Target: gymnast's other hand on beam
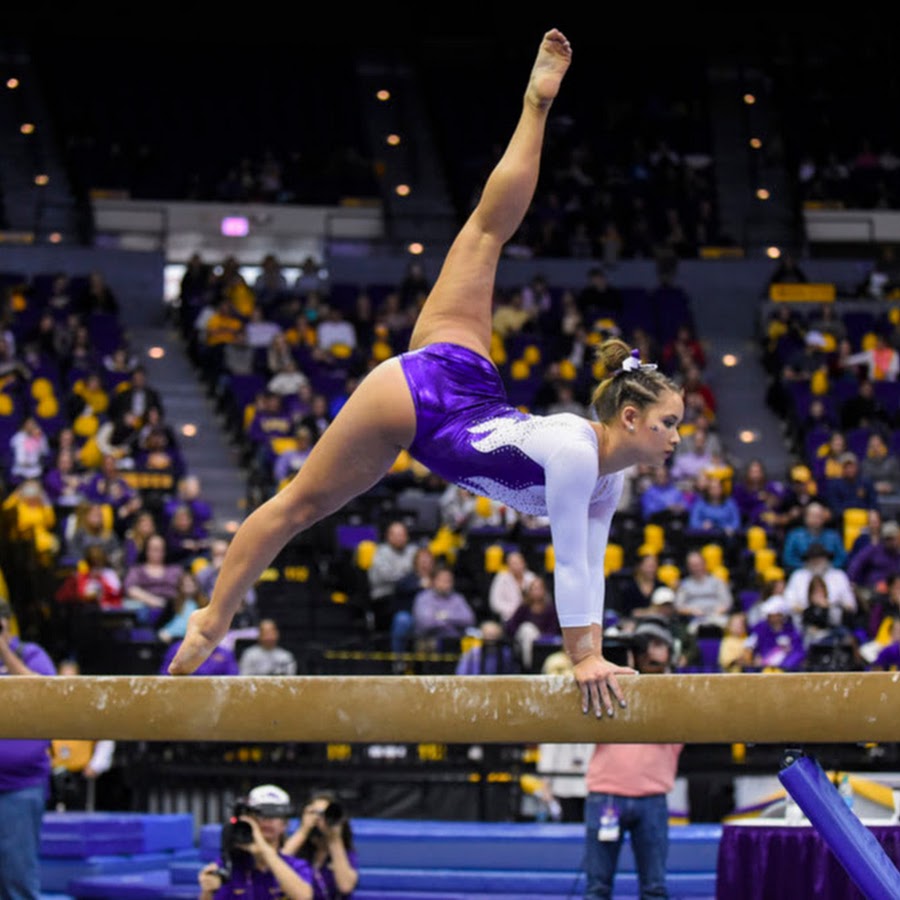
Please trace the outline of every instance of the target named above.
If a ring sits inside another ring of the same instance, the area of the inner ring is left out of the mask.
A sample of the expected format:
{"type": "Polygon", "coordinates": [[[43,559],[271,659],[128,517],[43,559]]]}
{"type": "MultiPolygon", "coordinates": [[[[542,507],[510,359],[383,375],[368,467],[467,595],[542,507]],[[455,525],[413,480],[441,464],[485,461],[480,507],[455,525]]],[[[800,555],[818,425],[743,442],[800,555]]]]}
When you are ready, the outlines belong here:
{"type": "Polygon", "coordinates": [[[614,716],[613,696],[622,709],[627,705],[621,688],[616,677],[623,674],[637,674],[635,669],[611,663],[601,656],[590,655],[574,665],[574,675],[582,693],[582,713],[587,713],[591,707],[598,718],[602,716],[605,708],[607,716],[614,716]]]}

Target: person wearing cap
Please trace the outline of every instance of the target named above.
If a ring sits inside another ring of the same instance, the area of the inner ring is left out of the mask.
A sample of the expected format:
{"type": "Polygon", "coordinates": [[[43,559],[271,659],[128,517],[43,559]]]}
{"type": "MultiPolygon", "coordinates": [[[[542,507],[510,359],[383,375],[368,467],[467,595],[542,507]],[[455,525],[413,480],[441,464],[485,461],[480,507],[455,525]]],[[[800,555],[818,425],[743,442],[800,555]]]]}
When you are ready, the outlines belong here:
{"type": "Polygon", "coordinates": [[[867,546],[852,556],[847,568],[847,574],[852,584],[868,599],[876,589],[884,585],[895,575],[900,573],[900,525],[894,520],[888,520],[881,525],[880,540],[867,546]]]}
{"type": "Polygon", "coordinates": [[[354,845],[352,826],[342,806],[331,792],[319,790],[313,793],[305,807],[298,827],[287,839],[284,845],[283,852],[306,862],[310,869],[314,890],[314,900],[342,900],[349,897],[355,889],[359,880],[359,857],[354,845]]]}
{"type": "Polygon", "coordinates": [[[671,587],[661,584],[653,590],[648,607],[634,611],[636,625],[635,633],[645,625],[656,624],[663,627],[670,638],[672,645],[672,658],[677,668],[685,665],[689,658],[693,658],[696,648],[696,637],[688,632],[687,622],[676,607],[676,593],[671,587]]]}
{"type": "Polygon", "coordinates": [[[829,507],[834,517],[839,521],[846,509],[867,509],[879,507],[879,498],[873,483],[861,474],[858,456],[850,450],[840,455],[841,477],[827,479],[825,485],[824,500],[829,507]]]}
{"type": "Polygon", "coordinates": [[[228,900],[239,897],[243,900],[269,900],[273,897],[284,897],[290,900],[312,900],[316,896],[312,882],[312,873],[307,862],[285,852],[283,847],[292,808],[290,797],[284,790],[274,784],[264,784],[252,789],[245,800],[250,811],[239,819],[250,825],[252,836],[251,843],[238,845],[230,860],[222,859],[211,862],[202,868],[198,876],[201,892],[198,900],[228,900]]]}
{"type": "Polygon", "coordinates": [[[745,643],[747,653],[746,665],[761,668],[775,668],[787,671],[796,670],[801,666],[805,657],[802,634],[796,627],[791,616],[791,609],[784,596],[775,594],[771,596],[762,603],[761,611],[763,618],[752,627],[745,643]]]}
{"type": "MultiPolygon", "coordinates": [[[[609,744],[597,743],[591,756],[586,775],[587,797],[585,803],[585,844],[586,898],[609,898],[613,896],[614,881],[624,834],[628,832],[636,863],[641,897],[667,897],[666,870],[668,851],[668,796],[674,785],[683,744],[609,744]]],[[[672,668],[672,644],[664,628],[646,622],[635,631],[632,648],[635,667],[642,675],[667,674],[672,668]]]]}
{"type": "MultiPolygon", "coordinates": [[[[40,845],[43,814],[49,798],[50,786],[50,740],[0,740],[0,897],[21,900],[37,900],[41,896],[40,873],[40,845]]],[[[23,641],[11,632],[14,619],[11,605],[4,599],[0,599],[0,677],[39,676],[52,676],[56,674],[55,664],[45,650],[37,644],[23,641]]]]}
{"type": "Polygon", "coordinates": [[[816,500],[808,504],[803,515],[803,523],[792,528],[787,533],[782,550],[782,563],[788,574],[803,566],[805,554],[811,544],[816,543],[822,545],[830,555],[834,566],[843,567],[846,561],[846,550],[841,536],[835,527],[829,527],[830,512],[824,504],[816,500]]]}
{"type": "Polygon", "coordinates": [[[854,587],[846,571],[834,565],[831,552],[822,544],[816,542],[811,544],[803,554],[803,565],[791,573],[786,582],[783,594],[793,614],[801,616],[808,603],[810,580],[815,576],[819,576],[826,586],[831,612],[831,620],[833,625],[837,626],[857,613],[858,605],[854,587]]]}

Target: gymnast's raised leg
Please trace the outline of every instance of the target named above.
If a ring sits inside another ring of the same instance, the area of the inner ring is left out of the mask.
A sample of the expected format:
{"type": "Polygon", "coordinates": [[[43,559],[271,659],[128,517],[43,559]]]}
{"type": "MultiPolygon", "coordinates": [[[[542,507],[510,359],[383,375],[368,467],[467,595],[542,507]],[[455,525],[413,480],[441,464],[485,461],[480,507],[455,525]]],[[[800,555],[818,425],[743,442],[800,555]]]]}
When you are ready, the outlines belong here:
{"type": "MultiPolygon", "coordinates": [[[[224,637],[241,600],[292,536],[312,526],[376,484],[393,464],[400,450],[412,444],[416,431],[416,416],[410,392],[398,359],[384,361],[357,387],[290,484],[247,517],[231,541],[209,605],[191,616],[186,636],[168,670],[173,674],[193,673],[224,637]]],[[[455,342],[489,357],[494,279],[503,244],[513,235],[526,213],[536,186],[547,114],[571,59],[570,43],[554,29],[543,37],[526,90],[521,115],[508,147],[486,183],[480,201],[452,245],[436,283],[421,312],[411,339],[411,350],[436,342],[455,342]]]]}

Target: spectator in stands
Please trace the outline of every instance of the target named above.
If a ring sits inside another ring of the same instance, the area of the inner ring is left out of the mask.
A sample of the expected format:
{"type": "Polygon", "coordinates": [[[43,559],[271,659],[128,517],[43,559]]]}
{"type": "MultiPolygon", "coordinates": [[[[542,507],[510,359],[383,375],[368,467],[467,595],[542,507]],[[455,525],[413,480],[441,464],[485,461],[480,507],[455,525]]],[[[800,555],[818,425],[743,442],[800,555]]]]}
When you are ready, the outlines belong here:
{"type": "Polygon", "coordinates": [[[590,325],[598,319],[609,318],[617,323],[621,320],[624,300],[621,290],[610,282],[606,269],[602,266],[593,266],[589,269],[587,281],[575,295],[577,307],[585,324],[590,325]]]}
{"type": "Polygon", "coordinates": [[[869,436],[866,449],[866,453],[860,465],[861,477],[873,485],[879,504],[887,497],[895,497],[900,494],[900,460],[891,453],[883,435],[879,432],[873,431],[869,436]]]}
{"type": "Polygon", "coordinates": [[[308,377],[299,367],[296,359],[292,354],[288,353],[285,359],[277,361],[275,368],[267,368],[271,375],[266,384],[266,390],[286,398],[296,396],[304,388],[308,388],[310,384],[308,377]]]}
{"type": "Polygon", "coordinates": [[[717,402],[715,394],[709,384],[705,381],[702,371],[690,361],[684,365],[680,379],[682,386],[685,405],[685,411],[684,424],[696,426],[699,421],[705,420],[710,425],[715,421],[716,417],[717,402]]]}
{"type": "MultiPolygon", "coordinates": [[[[669,825],[667,798],[674,785],[683,744],[598,744],[591,757],[586,774],[587,797],[585,803],[586,838],[585,842],[586,898],[612,897],[616,870],[625,833],[629,834],[637,866],[639,890],[643,897],[665,897],[669,825]]],[[[647,634],[635,640],[634,665],[642,675],[664,674],[672,670],[672,645],[655,635],[647,634]]]]}
{"type": "Polygon", "coordinates": [[[862,476],[857,455],[850,450],[840,456],[841,473],[839,477],[826,479],[823,499],[837,522],[842,520],[844,512],[848,509],[869,509],[879,506],[878,495],[872,482],[862,476]]]}
{"type": "Polygon", "coordinates": [[[181,566],[166,561],[167,551],[166,542],[162,535],[154,534],[147,539],[142,559],[126,569],[122,587],[123,591],[123,606],[138,613],[138,621],[142,624],[154,625],[160,621],[166,610],[177,595],[183,570],[181,566]]]}
{"type": "Polygon", "coordinates": [[[869,667],[872,671],[897,671],[900,667],[900,619],[895,618],[890,621],[888,642],[879,649],[876,657],[869,667]]]}
{"type": "Polygon", "coordinates": [[[163,506],[163,522],[168,523],[176,509],[180,506],[189,506],[195,523],[205,528],[209,526],[212,520],[213,512],[211,505],[203,496],[202,482],[197,474],[186,474],[178,479],[174,496],[170,497],[163,506]]]}
{"type": "Polygon", "coordinates": [[[122,608],[122,582],[120,576],[101,545],[91,545],[86,548],[79,568],[65,579],[57,591],[56,598],[59,602],[91,606],[102,610],[122,608]]]}
{"type": "Polygon", "coordinates": [[[438,565],[432,579],[432,585],[416,595],[413,605],[413,636],[419,650],[439,649],[460,641],[467,629],[476,627],[476,618],[473,608],[462,594],[455,589],[455,579],[453,569],[446,565],[438,565]]]}
{"type": "MultiPolygon", "coordinates": [[[[50,789],[50,740],[0,740],[0,861],[0,896],[15,898],[39,898],[41,894],[40,862],[41,850],[41,827],[50,789]]],[[[56,669],[49,655],[39,644],[23,641],[12,633],[14,620],[12,608],[6,600],[0,600],[0,677],[41,676],[55,676],[56,669]]]]}
{"type": "MultiPolygon", "coordinates": [[[[294,858],[295,847],[286,843],[285,839],[292,810],[290,796],[278,786],[266,783],[252,789],[245,800],[250,811],[240,819],[251,827],[252,842],[241,846],[238,853],[223,853],[221,858],[204,866],[197,877],[201,891],[198,900],[229,900],[240,897],[246,900],[260,900],[276,896],[289,897],[293,900],[311,900],[318,895],[313,886],[313,874],[308,860],[294,858]]],[[[322,897],[331,895],[321,892],[322,897]]]]}
{"type": "Polygon", "coordinates": [[[81,316],[88,316],[99,314],[117,316],[120,310],[120,306],[115,292],[108,283],[104,274],[97,269],[89,273],[87,282],[83,289],[75,299],[75,307],[81,316]]]}
{"type": "Polygon", "coordinates": [[[878,398],[873,381],[868,378],[859,379],[856,393],[846,398],[839,407],[839,420],[841,430],[846,433],[859,428],[869,428],[885,433],[892,427],[894,415],[888,411],[878,398]]]}
{"type": "Polygon", "coordinates": [[[479,636],[460,656],[455,669],[456,675],[491,675],[518,674],[521,670],[511,643],[504,631],[503,624],[495,619],[484,619],[479,626],[479,636]]]}
{"type": "Polygon", "coordinates": [[[544,578],[537,575],[523,592],[523,599],[519,606],[504,624],[505,633],[512,643],[525,671],[532,671],[534,658],[533,651],[535,642],[542,640],[561,641],[561,632],[555,606],[544,578]]]}
{"type": "Polygon", "coordinates": [[[846,552],[841,535],[835,528],[827,526],[830,514],[826,506],[817,500],[807,504],[803,514],[802,524],[796,525],[787,532],[781,555],[783,565],[789,573],[803,565],[807,551],[813,543],[821,545],[829,552],[834,566],[842,567],[846,560],[846,552]]]}
{"type": "Polygon", "coordinates": [[[263,618],[259,624],[259,635],[256,643],[246,648],[239,657],[240,675],[297,675],[297,660],[292,652],[280,644],[280,631],[276,622],[270,618],[263,618]]]}
{"type": "Polygon", "coordinates": [[[513,548],[507,551],[503,567],[494,574],[490,584],[488,601],[489,609],[505,623],[510,619],[523,601],[526,589],[538,576],[528,566],[524,555],[520,550],[513,548]]]}
{"type": "Polygon", "coordinates": [[[718,664],[720,671],[727,673],[742,672],[746,661],[746,642],[749,633],[746,613],[742,611],[735,611],[729,615],[719,647],[718,656],[718,664]]]}
{"type": "Polygon", "coordinates": [[[14,487],[27,479],[41,479],[50,459],[51,447],[46,435],[35,417],[28,416],[23,421],[20,427],[10,438],[10,447],[12,456],[9,474],[9,484],[14,487]]]}
{"type": "Polygon", "coordinates": [[[627,618],[632,616],[652,613],[652,598],[656,590],[665,585],[658,576],[659,556],[647,546],[642,546],[637,550],[638,556],[628,579],[616,582],[616,589],[612,591],[608,605],[623,617],[627,618]]]}
{"type": "Polygon", "coordinates": [[[433,576],[437,567],[437,558],[427,544],[416,547],[411,571],[396,581],[391,603],[391,650],[396,654],[407,652],[410,648],[409,644],[413,629],[413,620],[412,611],[415,598],[420,592],[431,587],[433,576]]]}
{"type": "Polygon", "coordinates": [[[889,344],[885,335],[876,331],[874,339],[874,346],[849,355],[843,359],[843,366],[848,367],[861,366],[865,367],[865,375],[868,380],[875,381],[897,381],[900,374],[900,352],[889,344]]]}
{"type": "Polygon", "coordinates": [[[116,568],[121,564],[123,547],[122,542],[113,527],[113,515],[111,509],[103,504],[86,501],[65,520],[63,536],[63,556],[73,564],[85,557],[86,550],[90,547],[97,545],[102,547],[107,557],[116,568]]]}
{"type": "Polygon", "coordinates": [[[790,612],[795,615],[801,615],[808,601],[809,583],[814,576],[821,577],[826,587],[829,600],[832,605],[833,624],[838,624],[841,620],[848,621],[857,611],[857,598],[852,584],[846,571],[834,565],[831,555],[826,547],[818,543],[812,543],[805,552],[802,566],[794,570],[787,579],[783,596],[790,608],[790,612]]]}
{"type": "Polygon", "coordinates": [[[698,482],[702,477],[704,472],[712,466],[715,461],[715,457],[708,446],[708,440],[703,431],[695,433],[693,447],[683,449],[680,444],[673,457],[671,467],[671,476],[673,480],[683,491],[693,493],[697,490],[698,482]]]}
{"type": "Polygon", "coordinates": [[[316,790],[303,811],[297,830],[287,838],[283,850],[284,855],[293,855],[307,862],[311,869],[315,900],[340,900],[351,897],[359,881],[359,856],[354,847],[352,824],[342,805],[332,792],[316,790]]]}
{"type": "Polygon", "coordinates": [[[759,459],[753,459],[748,462],[741,476],[733,485],[732,496],[739,510],[742,526],[746,528],[753,526],[770,527],[771,521],[771,514],[777,507],[784,494],[784,489],[780,483],[769,478],[764,463],[759,459]]]}
{"type": "Polygon", "coordinates": [[[762,605],[763,619],[752,627],[746,642],[747,655],[746,665],[758,668],[770,667],[787,671],[797,670],[801,667],[805,656],[802,634],[796,628],[791,617],[790,605],[781,595],[772,595],[762,605]]]}
{"type": "Polygon", "coordinates": [[[575,389],[571,383],[560,381],[555,386],[555,397],[546,408],[547,415],[565,412],[584,417],[589,415],[587,406],[576,398],[575,389]]]}
{"type": "Polygon", "coordinates": [[[134,516],[144,503],[140,493],[132,487],[119,470],[115,456],[108,454],[102,458],[100,470],[86,477],[82,485],[82,493],[89,503],[108,506],[113,512],[113,528],[121,538],[132,522],[134,516]]]}
{"type": "Polygon", "coordinates": [[[207,552],[210,541],[208,529],[204,526],[197,524],[190,506],[183,503],[174,509],[168,524],[162,531],[166,546],[166,561],[181,566],[191,563],[197,556],[202,556],[207,552]]]}
{"type": "Polygon", "coordinates": [[[900,574],[900,525],[891,519],[882,525],[878,542],[871,544],[852,555],[847,565],[847,577],[867,602],[876,590],[884,587],[894,575],[900,574]]]}
{"type": "Polygon", "coordinates": [[[289,291],[289,286],[280,261],[274,253],[267,253],[262,259],[259,272],[252,286],[260,311],[268,312],[275,309],[289,291]]]}
{"type": "MultiPolygon", "coordinates": [[[[110,740],[68,740],[56,739],[51,742],[51,794],[49,806],[57,812],[80,810],[94,812],[96,808],[95,786],[98,778],[111,769],[115,750],[115,742],[110,740]]],[[[59,662],[57,675],[61,677],[77,677],[82,673],[78,662],[71,658],[59,662]]]]}
{"type": "Polygon", "coordinates": [[[716,478],[706,478],[699,484],[700,490],[699,495],[691,506],[687,524],[689,531],[706,534],[713,538],[727,541],[739,532],[742,526],[740,511],[733,496],[726,496],[722,481],[716,478]]]}
{"type": "Polygon", "coordinates": [[[692,550],[685,556],[685,574],[680,581],[676,590],[675,606],[680,615],[690,617],[690,630],[695,632],[702,626],[712,626],[719,629],[723,629],[734,605],[734,599],[729,584],[722,578],[710,572],[703,554],[697,550],[692,550]]]}
{"type": "Polygon", "coordinates": [[[158,639],[167,644],[174,640],[183,638],[186,632],[188,620],[192,612],[205,606],[208,602],[208,597],[203,594],[199,587],[196,576],[189,570],[182,570],[175,595],[167,605],[161,618],[161,624],[157,632],[158,639]]]}
{"type": "Polygon", "coordinates": [[[151,511],[145,508],[137,512],[131,525],[126,531],[122,543],[122,550],[121,565],[124,572],[131,567],[139,563],[145,556],[146,543],[151,536],[158,534],[156,519],[151,511]]]}
{"type": "Polygon", "coordinates": [[[150,384],[145,367],[138,365],[132,373],[129,387],[115,394],[109,405],[109,417],[116,419],[120,418],[128,412],[138,423],[143,424],[150,409],[155,408],[159,413],[161,417],[165,417],[165,409],[162,397],[159,391],[150,384]]]}
{"type": "Polygon", "coordinates": [[[400,520],[394,520],[387,525],[383,538],[377,545],[371,564],[367,572],[370,602],[375,619],[379,627],[385,627],[389,624],[392,614],[396,586],[401,579],[413,571],[413,564],[417,548],[410,540],[409,531],[405,523],[400,520]]]}
{"type": "Polygon", "coordinates": [[[789,253],[783,253],[771,274],[768,283],[769,288],[774,284],[797,283],[807,283],[809,279],[793,254],[789,253]]]}
{"type": "Polygon", "coordinates": [[[317,391],[311,396],[309,412],[299,420],[301,424],[309,428],[313,435],[315,443],[319,440],[333,419],[333,415],[329,407],[328,397],[317,391]]]}
{"type": "Polygon", "coordinates": [[[276,489],[283,487],[286,482],[292,478],[308,458],[313,446],[313,439],[311,430],[307,426],[301,425],[295,429],[293,446],[287,448],[275,456],[272,468],[273,479],[276,489]]]}
{"type": "MultiPolygon", "coordinates": [[[[702,373],[707,364],[706,351],[689,324],[680,324],[672,338],[663,345],[661,363],[670,375],[678,376],[693,368],[702,373]]],[[[711,391],[707,401],[712,400],[714,409],[714,396],[711,391]]]]}
{"type": "Polygon", "coordinates": [[[694,499],[693,495],[674,482],[670,466],[662,465],[652,469],[652,481],[640,494],[639,499],[642,520],[646,523],[664,523],[673,519],[686,522],[691,504],[694,499]]]}
{"type": "Polygon", "coordinates": [[[47,468],[42,481],[43,486],[54,507],[58,521],[61,521],[84,501],[83,489],[84,472],[80,470],[73,452],[69,447],[63,447],[58,450],[47,468]]]}
{"type": "Polygon", "coordinates": [[[317,326],[316,332],[317,338],[316,343],[317,357],[324,360],[341,359],[347,359],[357,348],[357,335],[353,322],[347,319],[339,306],[332,305],[325,308],[323,317],[317,326]]]}
{"type": "Polygon", "coordinates": [[[513,335],[533,330],[534,326],[535,314],[525,307],[522,293],[520,289],[516,288],[506,291],[499,289],[495,292],[495,304],[492,321],[494,333],[504,340],[513,335]]]}

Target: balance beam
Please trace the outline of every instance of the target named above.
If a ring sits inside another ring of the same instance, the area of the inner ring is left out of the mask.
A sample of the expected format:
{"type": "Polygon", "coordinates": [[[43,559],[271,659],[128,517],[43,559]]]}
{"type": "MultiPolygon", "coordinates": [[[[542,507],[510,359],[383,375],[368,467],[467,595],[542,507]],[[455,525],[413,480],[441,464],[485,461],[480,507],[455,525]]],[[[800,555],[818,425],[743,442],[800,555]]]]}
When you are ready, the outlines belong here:
{"type": "Polygon", "coordinates": [[[582,714],[578,686],[567,676],[224,676],[0,676],[0,738],[107,739],[157,741],[410,743],[665,742],[704,743],[816,743],[891,742],[900,740],[900,672],[840,673],[690,674],[623,676],[620,681],[629,705],[610,718],[582,714]]]}

